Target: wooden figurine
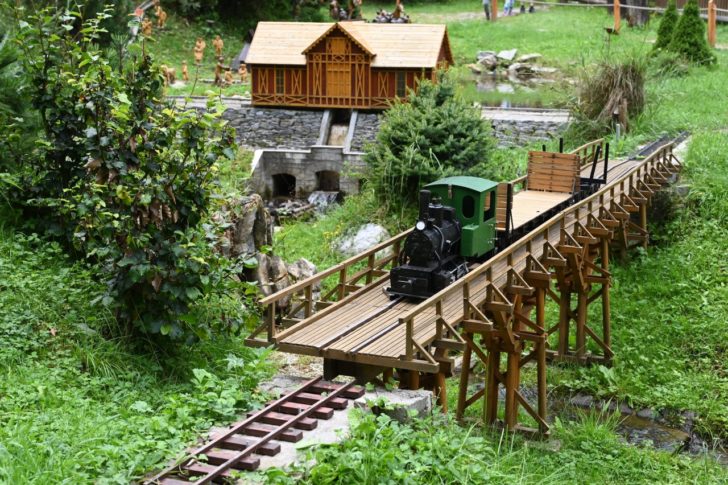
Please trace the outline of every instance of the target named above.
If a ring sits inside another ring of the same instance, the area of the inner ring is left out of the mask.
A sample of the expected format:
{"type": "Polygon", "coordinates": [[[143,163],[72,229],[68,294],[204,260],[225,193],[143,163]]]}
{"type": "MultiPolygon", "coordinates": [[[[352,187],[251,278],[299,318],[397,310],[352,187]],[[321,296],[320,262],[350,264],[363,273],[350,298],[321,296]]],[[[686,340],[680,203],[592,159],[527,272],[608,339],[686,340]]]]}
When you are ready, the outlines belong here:
{"type": "Polygon", "coordinates": [[[187,61],[183,61],[182,64],[182,77],[184,81],[189,81],[189,77],[187,61]]]}
{"type": "Polygon", "coordinates": [[[234,80],[232,72],[230,68],[228,67],[225,72],[224,79],[224,86],[226,87],[231,86],[234,82],[234,80]]]}
{"type": "Polygon", "coordinates": [[[409,20],[405,14],[404,7],[400,0],[397,1],[395,8],[392,14],[392,23],[408,23],[409,20]]]}
{"type": "Polygon", "coordinates": [[[169,67],[165,65],[160,65],[161,69],[164,80],[165,86],[168,86],[172,84],[176,81],[176,69],[169,67]]]}
{"type": "Polygon", "coordinates": [[[218,86],[222,86],[224,66],[223,61],[224,63],[224,58],[220,55],[217,60],[218,60],[217,64],[216,64],[214,73],[215,75],[214,81],[214,85],[218,86]]]}
{"type": "Polygon", "coordinates": [[[206,47],[206,43],[202,37],[198,37],[195,44],[194,51],[194,55],[196,64],[201,64],[204,55],[204,51],[206,47]]]}
{"type": "Polygon", "coordinates": [[[156,11],[157,17],[157,27],[161,29],[164,29],[166,24],[167,18],[167,13],[163,10],[161,6],[158,6],[156,11]]]}
{"type": "Polygon", "coordinates": [[[142,35],[146,37],[151,37],[152,35],[153,26],[152,22],[148,18],[144,18],[142,22],[141,27],[142,35]]]}
{"type": "Polygon", "coordinates": [[[241,63],[239,68],[238,73],[240,77],[240,82],[242,83],[246,83],[247,81],[248,75],[247,68],[245,64],[246,63],[241,63]]]}
{"type": "Polygon", "coordinates": [[[221,35],[217,35],[213,41],[213,47],[215,48],[216,56],[222,56],[223,54],[224,43],[220,36],[221,35]]]}

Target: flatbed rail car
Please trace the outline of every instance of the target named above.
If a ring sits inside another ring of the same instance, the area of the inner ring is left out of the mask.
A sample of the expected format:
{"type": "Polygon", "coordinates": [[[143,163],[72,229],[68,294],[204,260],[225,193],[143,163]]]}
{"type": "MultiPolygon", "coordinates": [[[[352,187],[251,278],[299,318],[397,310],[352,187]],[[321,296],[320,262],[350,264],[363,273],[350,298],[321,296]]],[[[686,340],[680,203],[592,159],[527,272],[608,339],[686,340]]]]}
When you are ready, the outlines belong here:
{"type": "MultiPolygon", "coordinates": [[[[500,351],[520,356],[527,342],[540,342],[538,352],[528,353],[523,362],[538,360],[539,378],[545,379],[545,339],[552,333],[559,333],[559,348],[551,354],[580,361],[598,358],[586,352],[585,335],[591,336],[602,351],[602,360],[611,358],[608,323],[608,258],[602,253],[600,267],[598,251],[611,242],[627,245],[633,242],[646,244],[646,207],[651,197],[680,167],[671,151],[676,141],[661,141],[643,152],[643,156],[619,161],[607,168],[603,187],[574,204],[562,208],[558,201],[546,219],[482,264],[472,265],[469,274],[424,302],[402,298],[392,300],[383,291],[388,282],[388,270],[396,261],[407,231],[355,257],[260,301],[266,318],[245,343],[254,346],[275,346],[279,351],[324,357],[326,379],[338,374],[351,375],[364,382],[383,372],[386,376],[394,368],[415,388],[421,386],[420,377],[431,380],[433,390],[444,393],[444,379],[453,364],[447,353],[453,350],[469,350],[482,359],[487,356],[473,341],[473,334],[482,337],[482,342],[498,343],[500,351]],[[602,339],[585,325],[586,307],[601,297],[607,308],[602,339]],[[543,319],[543,294],[561,302],[560,324],[547,328],[543,319]],[[577,347],[569,348],[569,320],[577,321],[577,347]],[[318,288],[326,278],[338,280],[333,287],[317,296],[318,288]],[[570,295],[578,292],[580,304],[572,310],[570,295]],[[592,286],[602,286],[597,295],[587,295],[592,286]],[[549,284],[557,279],[560,298],[549,284]],[[535,309],[537,313],[536,323],[528,316],[535,309]]],[[[542,431],[547,428],[541,398],[545,399],[545,389],[539,388],[539,410],[535,412],[515,397],[517,385],[505,377],[518,375],[518,366],[505,373],[494,369],[495,385],[508,386],[509,427],[515,426],[513,411],[516,401],[533,415],[542,431]]],[[[592,178],[596,165],[607,165],[603,159],[583,164],[579,156],[579,176],[592,178]]],[[[516,199],[514,195],[512,229],[516,228],[516,199]]],[[[464,403],[470,404],[481,396],[463,396],[464,403]]],[[[489,355],[500,354],[487,345],[489,355]]],[[[527,175],[525,194],[529,195],[527,175]]],[[[533,204],[533,211],[544,210],[533,204]]]]}

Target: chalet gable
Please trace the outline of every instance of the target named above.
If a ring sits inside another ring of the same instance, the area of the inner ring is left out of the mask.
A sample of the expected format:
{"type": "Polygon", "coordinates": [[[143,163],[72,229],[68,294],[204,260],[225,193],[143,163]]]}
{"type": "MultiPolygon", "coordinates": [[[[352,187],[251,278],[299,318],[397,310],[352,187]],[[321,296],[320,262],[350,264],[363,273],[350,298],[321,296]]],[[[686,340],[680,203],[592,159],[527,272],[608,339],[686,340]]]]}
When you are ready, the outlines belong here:
{"type": "Polygon", "coordinates": [[[355,32],[351,32],[351,29],[347,29],[345,23],[335,23],[320,36],[303,51],[302,54],[306,55],[325,39],[330,36],[333,32],[337,31],[341,33],[346,37],[353,42],[367,54],[372,57],[376,55],[367,44],[366,41],[357,36],[355,32]]]}

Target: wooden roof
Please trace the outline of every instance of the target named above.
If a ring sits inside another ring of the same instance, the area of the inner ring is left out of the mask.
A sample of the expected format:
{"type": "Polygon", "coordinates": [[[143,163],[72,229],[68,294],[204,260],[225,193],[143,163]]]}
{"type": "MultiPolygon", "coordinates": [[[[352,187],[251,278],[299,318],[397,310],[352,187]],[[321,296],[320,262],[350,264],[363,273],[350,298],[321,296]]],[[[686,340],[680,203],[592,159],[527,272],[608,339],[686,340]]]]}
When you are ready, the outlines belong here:
{"type": "MultiPolygon", "coordinates": [[[[385,24],[358,22],[324,23],[289,22],[259,22],[246,60],[246,64],[291,65],[306,65],[306,58],[304,52],[324,38],[331,31],[338,28],[365,50],[373,54],[372,67],[379,68],[436,68],[441,46],[448,41],[445,25],[419,24],[385,24]]],[[[445,50],[450,58],[449,44],[445,50]]]]}

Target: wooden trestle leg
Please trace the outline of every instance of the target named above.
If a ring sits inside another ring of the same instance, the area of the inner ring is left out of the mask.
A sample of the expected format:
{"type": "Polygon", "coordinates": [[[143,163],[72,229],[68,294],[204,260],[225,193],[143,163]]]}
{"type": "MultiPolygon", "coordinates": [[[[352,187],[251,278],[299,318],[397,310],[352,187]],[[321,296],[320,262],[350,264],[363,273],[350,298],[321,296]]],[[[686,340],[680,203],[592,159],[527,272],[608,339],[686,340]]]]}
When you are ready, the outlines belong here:
{"type": "Polygon", "coordinates": [[[466,343],[464,354],[456,418],[462,420],[466,409],[483,397],[483,421],[489,425],[502,424],[507,430],[547,434],[549,429],[546,419],[546,360],[545,297],[550,278],[548,271],[537,260],[529,260],[529,267],[525,278],[513,271],[509,274],[509,282],[502,290],[491,286],[488,290],[488,298],[482,309],[476,309],[463,324],[462,336],[466,343]],[[531,362],[536,363],[538,398],[535,408],[520,394],[521,368],[531,362]],[[479,358],[486,369],[484,388],[469,397],[467,392],[473,353],[479,358]],[[522,426],[519,422],[519,411],[521,407],[538,424],[538,430],[522,426]],[[505,395],[502,422],[499,418],[499,390],[502,385],[505,395]],[[505,369],[502,368],[501,355],[506,354],[505,369]],[[534,309],[536,315],[535,322],[529,318],[534,309]]]}

